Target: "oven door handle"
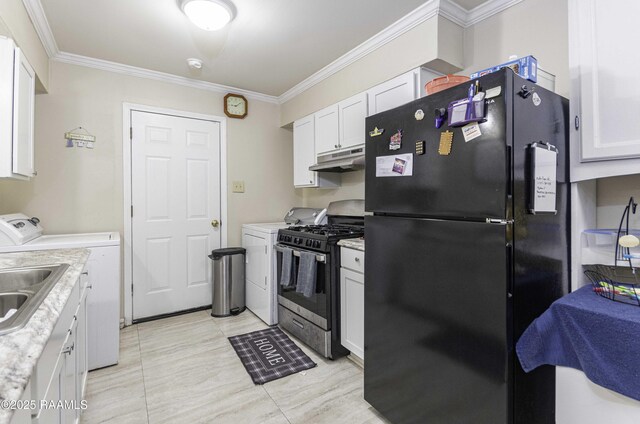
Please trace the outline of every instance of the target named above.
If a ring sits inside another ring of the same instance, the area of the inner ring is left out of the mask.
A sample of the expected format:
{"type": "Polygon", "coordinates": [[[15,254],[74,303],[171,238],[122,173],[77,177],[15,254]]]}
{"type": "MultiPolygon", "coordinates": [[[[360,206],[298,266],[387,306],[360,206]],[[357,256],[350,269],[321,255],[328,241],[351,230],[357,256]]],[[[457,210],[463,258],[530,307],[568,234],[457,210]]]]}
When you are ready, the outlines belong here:
{"type": "MultiPolygon", "coordinates": [[[[316,261],[322,263],[326,263],[326,255],[318,254],[316,254],[316,261]]],[[[284,248],[285,246],[278,244],[275,245],[275,250],[279,252],[284,252],[284,248]]],[[[293,256],[300,257],[300,250],[299,250],[289,247],[290,248],[291,248],[293,252],[293,256]]]]}

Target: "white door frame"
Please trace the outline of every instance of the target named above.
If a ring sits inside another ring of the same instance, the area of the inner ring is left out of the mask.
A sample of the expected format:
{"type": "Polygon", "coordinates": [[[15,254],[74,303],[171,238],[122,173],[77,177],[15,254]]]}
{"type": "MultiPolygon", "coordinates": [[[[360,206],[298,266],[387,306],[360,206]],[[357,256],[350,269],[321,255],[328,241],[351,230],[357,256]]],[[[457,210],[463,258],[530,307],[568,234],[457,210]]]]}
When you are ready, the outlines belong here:
{"type": "Polygon", "coordinates": [[[220,126],[220,193],[221,223],[220,227],[221,247],[227,247],[227,131],[227,121],[226,117],[189,112],[177,110],[130,103],[123,103],[123,133],[122,137],[123,149],[123,173],[124,197],[123,201],[124,231],[123,239],[124,251],[124,313],[125,325],[132,325],[133,316],[132,281],[132,219],[131,215],[132,199],[132,175],[130,130],[131,126],[131,111],[137,111],[218,122],[220,126]]]}

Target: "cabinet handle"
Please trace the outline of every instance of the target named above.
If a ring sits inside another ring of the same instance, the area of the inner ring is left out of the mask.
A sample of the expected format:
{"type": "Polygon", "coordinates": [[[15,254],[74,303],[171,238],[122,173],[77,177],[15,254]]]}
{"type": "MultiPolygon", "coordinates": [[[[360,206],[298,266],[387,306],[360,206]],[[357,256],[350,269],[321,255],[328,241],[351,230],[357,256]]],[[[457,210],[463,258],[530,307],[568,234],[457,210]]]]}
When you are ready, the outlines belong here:
{"type": "Polygon", "coordinates": [[[311,180],[308,182],[311,184],[314,182],[311,180]]]}
{"type": "Polygon", "coordinates": [[[36,173],[38,172],[34,170],[33,172],[33,176],[37,176],[38,173],[36,173]]]}
{"type": "Polygon", "coordinates": [[[334,145],[334,148],[338,148],[338,145],[334,145]]]}
{"type": "Polygon", "coordinates": [[[360,262],[360,258],[359,257],[355,257],[355,262],[360,262]]]}
{"type": "Polygon", "coordinates": [[[80,274],[82,275],[89,275],[89,272],[87,271],[85,271],[80,274]]]}
{"type": "Polygon", "coordinates": [[[299,328],[304,329],[304,324],[303,324],[298,321],[294,319],[292,319],[292,323],[299,327],[299,328]]]}
{"type": "Polygon", "coordinates": [[[74,345],[72,342],[72,345],[68,346],[63,349],[61,353],[66,354],[71,354],[74,349],[74,345]]]}
{"type": "Polygon", "coordinates": [[[580,120],[579,116],[576,115],[574,121],[575,129],[578,130],[580,125],[580,120]]]}

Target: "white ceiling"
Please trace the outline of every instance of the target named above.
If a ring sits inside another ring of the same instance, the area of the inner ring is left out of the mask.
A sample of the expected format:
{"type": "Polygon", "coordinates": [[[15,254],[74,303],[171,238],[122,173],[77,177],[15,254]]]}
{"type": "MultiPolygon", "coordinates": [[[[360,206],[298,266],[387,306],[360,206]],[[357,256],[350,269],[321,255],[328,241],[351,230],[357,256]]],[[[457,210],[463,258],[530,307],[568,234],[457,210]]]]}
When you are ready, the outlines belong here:
{"type": "MultiPolygon", "coordinates": [[[[59,51],[233,87],[278,96],[423,4],[426,0],[233,0],[237,13],[235,19],[224,29],[209,33],[194,26],[180,10],[179,0],[40,0],[59,51]],[[203,60],[203,69],[195,71],[187,67],[186,59],[193,57],[203,60]]],[[[454,0],[468,11],[487,0],[454,0]]]]}

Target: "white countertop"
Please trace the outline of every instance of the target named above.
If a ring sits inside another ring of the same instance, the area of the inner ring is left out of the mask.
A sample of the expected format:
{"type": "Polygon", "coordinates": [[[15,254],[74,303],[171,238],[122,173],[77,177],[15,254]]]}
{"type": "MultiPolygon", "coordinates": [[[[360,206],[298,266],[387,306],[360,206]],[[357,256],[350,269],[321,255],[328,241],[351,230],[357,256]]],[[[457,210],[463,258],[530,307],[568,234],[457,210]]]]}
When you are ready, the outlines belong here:
{"type": "MultiPolygon", "coordinates": [[[[50,337],[54,327],[90,254],[89,250],[83,248],[9,253],[0,253],[0,269],[31,266],[67,263],[69,267],[41,304],[24,328],[5,335],[0,336],[0,400],[20,400],[34,369],[50,337]]],[[[14,411],[0,408],[0,424],[9,423],[14,411]]]]}
{"type": "Polygon", "coordinates": [[[365,249],[365,243],[364,238],[360,237],[361,238],[344,239],[341,240],[336,243],[340,246],[357,250],[362,251],[366,250],[365,249]]]}

